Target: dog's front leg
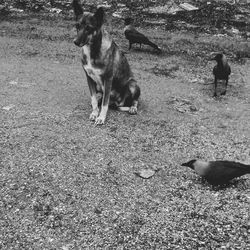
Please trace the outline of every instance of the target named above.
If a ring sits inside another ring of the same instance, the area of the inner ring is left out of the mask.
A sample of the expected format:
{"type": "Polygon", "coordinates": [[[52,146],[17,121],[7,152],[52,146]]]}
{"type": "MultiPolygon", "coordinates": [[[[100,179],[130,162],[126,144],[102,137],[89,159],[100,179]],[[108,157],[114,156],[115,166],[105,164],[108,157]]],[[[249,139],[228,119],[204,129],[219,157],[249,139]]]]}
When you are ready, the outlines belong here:
{"type": "Polygon", "coordinates": [[[96,119],[95,121],[95,125],[100,125],[104,124],[106,117],[109,105],[110,93],[111,93],[112,83],[112,79],[111,79],[104,81],[103,94],[102,103],[101,107],[101,111],[99,115],[96,119]]]}
{"type": "Polygon", "coordinates": [[[93,80],[93,79],[89,77],[87,73],[86,73],[88,85],[89,87],[91,97],[92,113],[90,115],[89,119],[93,121],[95,121],[98,116],[99,113],[98,102],[96,90],[96,84],[93,80]]]}

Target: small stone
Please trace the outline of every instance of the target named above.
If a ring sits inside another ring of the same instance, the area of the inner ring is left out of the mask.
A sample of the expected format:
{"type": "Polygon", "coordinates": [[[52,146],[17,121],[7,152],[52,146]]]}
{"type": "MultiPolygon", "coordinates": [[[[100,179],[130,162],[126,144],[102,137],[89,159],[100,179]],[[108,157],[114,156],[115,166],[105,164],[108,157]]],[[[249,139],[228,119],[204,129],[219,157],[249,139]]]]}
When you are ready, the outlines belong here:
{"type": "Polygon", "coordinates": [[[198,110],[198,109],[195,105],[191,105],[190,107],[190,111],[195,112],[199,111],[198,110]]]}
{"type": "Polygon", "coordinates": [[[1,109],[8,111],[14,108],[16,106],[13,104],[6,106],[1,109]]]}
{"type": "Polygon", "coordinates": [[[148,179],[155,175],[156,171],[157,170],[147,169],[143,169],[137,172],[135,172],[136,175],[144,179],[148,179]]]}

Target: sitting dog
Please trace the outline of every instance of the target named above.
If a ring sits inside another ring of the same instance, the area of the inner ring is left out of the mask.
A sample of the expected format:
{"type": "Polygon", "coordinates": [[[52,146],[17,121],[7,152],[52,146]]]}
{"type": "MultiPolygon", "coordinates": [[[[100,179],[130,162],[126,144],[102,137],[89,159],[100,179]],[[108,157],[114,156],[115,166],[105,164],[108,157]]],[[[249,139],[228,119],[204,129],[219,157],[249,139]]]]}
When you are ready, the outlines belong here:
{"type": "Polygon", "coordinates": [[[133,77],[132,73],[127,60],[116,44],[102,26],[104,21],[104,11],[100,6],[94,14],[88,12],[84,12],[79,0],[73,0],[73,7],[76,19],[77,38],[74,41],[75,45],[81,47],[81,59],[83,68],[86,74],[91,96],[91,102],[93,111],[90,115],[90,120],[95,121],[95,125],[104,124],[106,117],[109,105],[112,105],[122,111],[129,111],[130,114],[136,114],[137,112],[138,101],[140,94],[140,89],[133,77]],[[101,106],[100,113],[99,110],[99,106],[101,106]]]}

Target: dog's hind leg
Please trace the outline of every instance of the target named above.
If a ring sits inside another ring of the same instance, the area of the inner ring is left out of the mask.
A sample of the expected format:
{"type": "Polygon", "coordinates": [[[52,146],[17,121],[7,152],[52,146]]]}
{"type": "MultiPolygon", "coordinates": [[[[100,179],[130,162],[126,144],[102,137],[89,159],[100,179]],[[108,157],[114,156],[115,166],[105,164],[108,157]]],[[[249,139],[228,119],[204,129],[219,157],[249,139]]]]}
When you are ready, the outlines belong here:
{"type": "Polygon", "coordinates": [[[131,78],[127,84],[122,98],[117,105],[118,110],[126,112],[128,112],[131,114],[135,114],[137,113],[138,101],[140,94],[140,89],[135,80],[131,78]]]}
{"type": "Polygon", "coordinates": [[[119,109],[122,111],[127,111],[126,105],[128,108],[128,112],[131,114],[137,114],[138,102],[138,100],[140,96],[140,89],[135,80],[131,79],[127,86],[127,89],[122,102],[121,101],[119,109]]]}
{"type": "Polygon", "coordinates": [[[132,100],[132,104],[129,110],[129,113],[132,114],[137,114],[138,102],[138,100],[140,96],[140,89],[138,85],[137,86],[136,82],[131,82],[133,83],[129,84],[129,89],[131,96],[132,100]]]}
{"type": "Polygon", "coordinates": [[[137,81],[131,80],[130,81],[127,86],[125,94],[122,101],[119,103],[118,110],[123,111],[129,112],[131,114],[137,114],[138,102],[138,100],[140,96],[140,89],[136,82],[137,81]]]}

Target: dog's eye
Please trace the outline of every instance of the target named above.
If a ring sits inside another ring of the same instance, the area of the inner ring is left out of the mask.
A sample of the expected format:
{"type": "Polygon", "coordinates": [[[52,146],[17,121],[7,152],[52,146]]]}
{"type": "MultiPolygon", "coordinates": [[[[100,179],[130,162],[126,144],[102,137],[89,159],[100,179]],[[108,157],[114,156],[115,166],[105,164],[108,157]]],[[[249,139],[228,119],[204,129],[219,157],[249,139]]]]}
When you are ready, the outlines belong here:
{"type": "Polygon", "coordinates": [[[85,28],[87,32],[91,32],[92,31],[92,27],[90,26],[86,26],[85,28]]]}

